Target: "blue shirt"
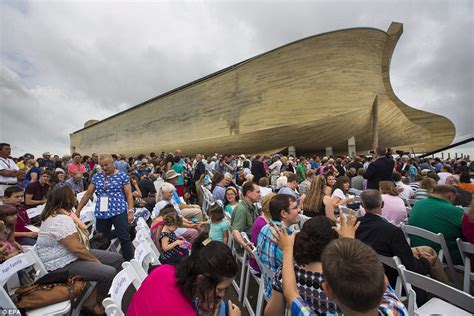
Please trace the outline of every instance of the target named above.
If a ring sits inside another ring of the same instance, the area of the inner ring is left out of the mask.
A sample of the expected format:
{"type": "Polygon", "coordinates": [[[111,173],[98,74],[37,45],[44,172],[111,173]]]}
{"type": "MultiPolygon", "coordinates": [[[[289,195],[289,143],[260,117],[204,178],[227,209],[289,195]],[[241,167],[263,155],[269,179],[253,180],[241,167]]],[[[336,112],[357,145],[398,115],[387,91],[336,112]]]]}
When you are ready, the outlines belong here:
{"type": "MultiPolygon", "coordinates": [[[[279,227],[281,227],[281,223],[276,221],[271,220],[269,224],[265,225],[260,232],[258,237],[257,244],[257,253],[263,265],[267,267],[271,271],[275,273],[280,266],[282,265],[283,255],[281,248],[279,248],[277,243],[272,240],[272,234],[270,228],[275,224],[279,227]]],[[[272,280],[270,276],[267,276],[264,281],[265,283],[265,294],[267,298],[271,298],[272,290],[272,280]]],[[[292,230],[287,227],[288,234],[292,234],[292,230]]]]}
{"type": "Polygon", "coordinates": [[[116,160],[118,161],[115,161],[115,168],[118,170],[123,172],[128,173],[129,166],[128,162],[120,160],[116,160]]]}
{"type": "Polygon", "coordinates": [[[213,197],[215,201],[219,200],[223,201],[225,200],[225,196],[226,188],[219,184],[217,184],[214,189],[212,193],[213,197]]]}
{"type": "Polygon", "coordinates": [[[92,178],[92,182],[96,187],[96,192],[98,200],[96,204],[95,217],[101,219],[107,219],[118,215],[127,212],[128,206],[124,191],[123,186],[130,183],[129,177],[126,173],[119,171],[118,173],[111,176],[107,176],[103,173],[96,173],[92,178]],[[100,212],[100,197],[108,197],[108,207],[107,211],[100,212]]]}
{"type": "Polygon", "coordinates": [[[222,220],[218,223],[212,223],[212,221],[209,221],[210,225],[209,237],[213,240],[224,242],[224,232],[228,231],[229,225],[225,220],[222,220]]]}

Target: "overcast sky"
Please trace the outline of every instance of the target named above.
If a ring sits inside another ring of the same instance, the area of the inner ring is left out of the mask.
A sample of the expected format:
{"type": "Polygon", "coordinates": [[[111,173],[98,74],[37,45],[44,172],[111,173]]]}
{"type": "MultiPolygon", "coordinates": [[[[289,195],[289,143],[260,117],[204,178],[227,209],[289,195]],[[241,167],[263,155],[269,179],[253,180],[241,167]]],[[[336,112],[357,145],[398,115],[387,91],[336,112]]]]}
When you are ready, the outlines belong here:
{"type": "Polygon", "coordinates": [[[45,150],[60,155],[69,153],[69,134],[83,127],[84,122],[90,119],[102,119],[176,87],[243,60],[301,38],[339,29],[358,27],[370,27],[387,30],[392,21],[404,23],[404,32],[395,50],[391,66],[391,80],[397,96],[410,106],[446,116],[455,123],[458,140],[473,134],[474,128],[474,22],[474,1],[255,1],[203,1],[199,2],[163,1],[42,1],[0,0],[0,120],[0,142],[11,143],[14,157],[30,151],[36,156],[45,150]]]}

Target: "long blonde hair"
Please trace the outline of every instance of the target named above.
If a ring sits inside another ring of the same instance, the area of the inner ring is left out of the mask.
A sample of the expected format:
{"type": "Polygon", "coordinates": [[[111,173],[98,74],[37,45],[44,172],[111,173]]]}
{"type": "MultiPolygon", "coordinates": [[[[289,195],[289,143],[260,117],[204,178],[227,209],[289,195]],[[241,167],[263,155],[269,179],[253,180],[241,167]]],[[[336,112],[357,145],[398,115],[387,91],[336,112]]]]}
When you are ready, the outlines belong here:
{"type": "Polygon", "coordinates": [[[387,194],[393,196],[399,196],[399,193],[396,188],[393,182],[391,181],[380,181],[379,184],[380,193],[383,194],[387,194]]]}
{"type": "Polygon", "coordinates": [[[306,211],[313,212],[317,213],[323,203],[323,199],[325,195],[324,190],[326,185],[326,181],[324,176],[319,175],[311,181],[311,185],[308,191],[304,200],[303,206],[303,210],[306,211]]]}

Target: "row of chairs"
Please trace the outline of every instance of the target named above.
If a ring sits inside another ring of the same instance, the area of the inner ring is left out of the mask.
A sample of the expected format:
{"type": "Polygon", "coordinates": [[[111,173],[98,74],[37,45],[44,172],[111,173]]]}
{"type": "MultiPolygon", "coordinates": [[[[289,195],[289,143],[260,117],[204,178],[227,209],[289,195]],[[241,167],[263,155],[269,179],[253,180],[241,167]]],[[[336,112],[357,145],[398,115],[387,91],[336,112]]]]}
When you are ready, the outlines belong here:
{"type": "Polygon", "coordinates": [[[109,291],[110,297],[104,299],[102,303],[105,309],[106,314],[110,316],[124,316],[124,313],[122,309],[122,300],[127,289],[132,285],[137,290],[148,275],[148,270],[150,266],[154,266],[160,264],[159,259],[160,253],[150,236],[149,231],[149,227],[143,218],[139,218],[137,222],[136,231],[136,236],[133,242],[135,249],[134,258],[128,262],[124,262],[122,265],[122,270],[115,276],[109,291]]]}
{"type": "Polygon", "coordinates": [[[386,265],[397,270],[399,275],[397,279],[396,287],[395,291],[398,297],[403,300],[407,297],[402,297],[402,285],[408,296],[408,310],[410,315],[471,315],[474,311],[474,297],[465,292],[430,278],[408,270],[401,264],[397,256],[391,257],[387,257],[379,255],[380,260],[386,265]],[[436,296],[432,298],[422,306],[418,306],[416,302],[416,294],[414,287],[421,289],[436,296]]]}
{"type": "Polygon", "coordinates": [[[438,256],[441,262],[447,262],[443,265],[448,269],[450,280],[455,286],[460,288],[469,295],[471,282],[474,281],[474,274],[471,270],[471,263],[470,256],[474,254],[474,245],[469,242],[464,242],[458,237],[456,241],[464,265],[454,265],[451,257],[443,233],[434,233],[418,227],[402,224],[401,228],[409,244],[410,244],[410,235],[417,236],[424,238],[440,245],[441,250],[439,251],[438,256]],[[463,272],[463,281],[461,286],[459,286],[456,276],[456,270],[463,272]]]}

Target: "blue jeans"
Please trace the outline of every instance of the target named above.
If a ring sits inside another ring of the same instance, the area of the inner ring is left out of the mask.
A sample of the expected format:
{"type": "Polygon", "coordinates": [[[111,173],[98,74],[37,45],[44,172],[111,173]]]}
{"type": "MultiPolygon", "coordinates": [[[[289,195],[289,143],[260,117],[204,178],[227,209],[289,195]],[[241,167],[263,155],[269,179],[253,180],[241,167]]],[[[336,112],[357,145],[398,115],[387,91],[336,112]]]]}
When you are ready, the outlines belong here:
{"type": "Polygon", "coordinates": [[[96,223],[96,229],[110,239],[118,238],[121,244],[121,248],[122,256],[125,261],[129,261],[133,259],[132,244],[130,236],[130,227],[128,224],[127,215],[126,211],[111,218],[105,219],[101,219],[97,218],[96,223]],[[111,231],[112,224],[114,227],[114,231],[111,231]]]}

